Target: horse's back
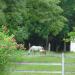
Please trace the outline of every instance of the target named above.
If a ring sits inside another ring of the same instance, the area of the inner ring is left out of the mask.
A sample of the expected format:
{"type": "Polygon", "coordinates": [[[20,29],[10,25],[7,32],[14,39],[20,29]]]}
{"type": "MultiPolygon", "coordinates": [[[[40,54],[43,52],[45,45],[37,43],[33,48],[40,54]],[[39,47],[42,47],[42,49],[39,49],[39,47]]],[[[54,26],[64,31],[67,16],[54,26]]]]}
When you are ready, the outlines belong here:
{"type": "Polygon", "coordinates": [[[41,46],[34,46],[30,47],[30,50],[42,50],[44,48],[41,46]]]}

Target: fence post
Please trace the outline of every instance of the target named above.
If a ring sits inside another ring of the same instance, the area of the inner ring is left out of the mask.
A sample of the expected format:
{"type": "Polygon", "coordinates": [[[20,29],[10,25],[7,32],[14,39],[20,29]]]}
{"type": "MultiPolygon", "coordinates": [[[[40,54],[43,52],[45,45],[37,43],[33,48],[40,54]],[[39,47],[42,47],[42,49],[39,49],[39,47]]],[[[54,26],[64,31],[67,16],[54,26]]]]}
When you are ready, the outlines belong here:
{"type": "Polygon", "coordinates": [[[49,41],[48,48],[49,52],[51,48],[50,43],[49,41]]]}
{"type": "Polygon", "coordinates": [[[65,75],[64,70],[64,52],[62,52],[62,75],[65,75]]]}

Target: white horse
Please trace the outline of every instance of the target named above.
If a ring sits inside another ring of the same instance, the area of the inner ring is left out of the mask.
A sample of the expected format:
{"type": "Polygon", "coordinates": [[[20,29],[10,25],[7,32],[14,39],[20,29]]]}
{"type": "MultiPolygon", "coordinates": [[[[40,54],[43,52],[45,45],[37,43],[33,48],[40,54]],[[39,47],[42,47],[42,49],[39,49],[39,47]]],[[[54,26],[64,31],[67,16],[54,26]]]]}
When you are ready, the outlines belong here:
{"type": "Polygon", "coordinates": [[[28,54],[30,54],[31,52],[35,52],[33,53],[38,52],[46,54],[46,52],[42,46],[34,46],[30,47],[28,54]]]}

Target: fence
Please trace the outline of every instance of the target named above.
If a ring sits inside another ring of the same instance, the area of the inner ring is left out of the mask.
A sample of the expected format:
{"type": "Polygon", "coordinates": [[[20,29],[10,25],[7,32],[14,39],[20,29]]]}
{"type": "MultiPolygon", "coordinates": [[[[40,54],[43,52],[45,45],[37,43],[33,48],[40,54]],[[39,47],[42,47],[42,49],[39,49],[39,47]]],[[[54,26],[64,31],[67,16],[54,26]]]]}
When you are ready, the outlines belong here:
{"type": "Polygon", "coordinates": [[[15,63],[18,64],[21,65],[19,64],[26,65],[36,65],[34,66],[39,65],[50,65],[51,66],[52,65],[57,66],[61,66],[62,70],[60,71],[47,71],[43,70],[45,71],[41,71],[39,70],[40,71],[30,70],[16,70],[16,72],[20,72],[33,73],[45,73],[54,74],[58,74],[62,75],[71,74],[71,75],[75,73],[75,72],[66,72],[65,70],[65,66],[72,65],[70,66],[74,66],[75,64],[71,63],[65,63],[65,58],[75,58],[71,56],[65,56],[65,54],[63,53],[60,55],[50,55],[50,57],[61,57],[61,59],[62,59],[60,63],[34,63],[36,62],[28,63],[24,62],[20,63],[19,62],[15,63]]]}

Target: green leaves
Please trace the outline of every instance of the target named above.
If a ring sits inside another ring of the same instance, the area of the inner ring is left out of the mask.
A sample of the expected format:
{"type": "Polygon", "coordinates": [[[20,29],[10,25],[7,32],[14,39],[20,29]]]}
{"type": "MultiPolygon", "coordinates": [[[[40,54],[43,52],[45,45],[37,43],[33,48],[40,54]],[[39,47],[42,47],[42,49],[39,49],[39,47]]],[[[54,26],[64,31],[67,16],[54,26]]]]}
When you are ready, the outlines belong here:
{"type": "MultiPolygon", "coordinates": [[[[58,34],[59,34],[59,33],[63,28],[65,24],[66,20],[66,18],[61,15],[63,11],[63,10],[60,6],[56,5],[59,3],[59,0],[56,2],[56,0],[51,1],[53,0],[42,1],[44,0],[37,0],[39,1],[33,0],[28,0],[27,2],[27,6],[29,19],[28,19],[30,23],[29,27],[30,25],[29,30],[31,31],[38,34],[38,37],[40,35],[42,37],[47,36],[47,38],[49,34],[51,34],[55,36],[58,34]],[[32,26],[32,30],[31,28],[32,26]]],[[[32,32],[31,34],[33,34],[32,32]]]]}
{"type": "Polygon", "coordinates": [[[67,20],[63,15],[64,10],[59,6],[61,1],[62,0],[9,0],[11,1],[7,0],[1,0],[0,1],[2,1],[2,4],[0,3],[1,14],[0,19],[0,24],[2,28],[2,25],[6,25],[9,30],[8,34],[10,34],[11,36],[12,33],[15,34],[18,41],[23,41],[25,39],[29,39],[30,36],[36,34],[38,34],[36,35],[46,39],[48,38],[48,35],[55,36],[59,34],[64,28],[65,24],[67,21],[67,20]],[[22,35],[22,39],[21,37],[22,35]],[[3,4],[5,5],[2,5],[3,4]]]}
{"type": "Polygon", "coordinates": [[[6,20],[5,15],[3,11],[6,7],[6,5],[4,1],[2,0],[0,0],[0,29],[2,25],[5,24],[6,24],[6,20]]]}
{"type": "Polygon", "coordinates": [[[16,39],[18,42],[22,42],[26,39],[28,39],[29,35],[27,28],[21,27],[23,28],[18,28],[18,30],[15,35],[16,39]]]}
{"type": "MultiPolygon", "coordinates": [[[[13,40],[13,35],[9,36],[1,32],[0,33],[0,72],[3,72],[3,75],[4,75],[5,72],[7,72],[7,70],[4,70],[10,68],[10,66],[6,67],[7,65],[10,61],[10,55],[13,54],[16,49],[16,44],[13,40]]],[[[5,75],[6,75],[6,74],[5,73],[5,75]]]]}
{"type": "Polygon", "coordinates": [[[75,39],[75,32],[72,32],[68,33],[68,35],[70,38],[70,40],[74,41],[75,39]]]}

